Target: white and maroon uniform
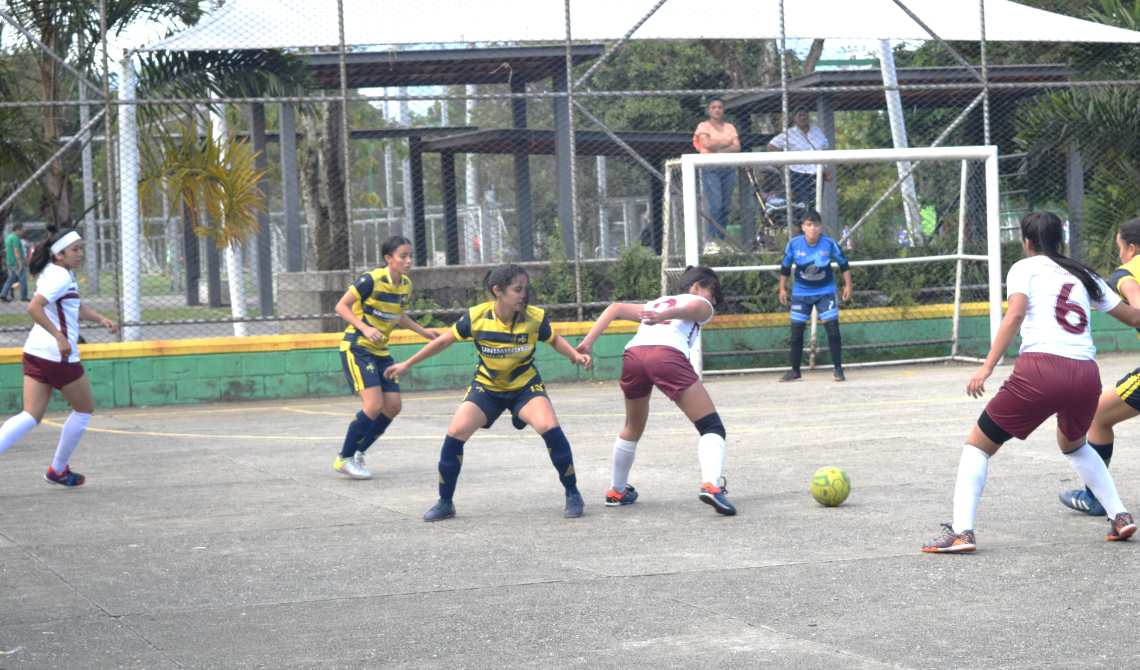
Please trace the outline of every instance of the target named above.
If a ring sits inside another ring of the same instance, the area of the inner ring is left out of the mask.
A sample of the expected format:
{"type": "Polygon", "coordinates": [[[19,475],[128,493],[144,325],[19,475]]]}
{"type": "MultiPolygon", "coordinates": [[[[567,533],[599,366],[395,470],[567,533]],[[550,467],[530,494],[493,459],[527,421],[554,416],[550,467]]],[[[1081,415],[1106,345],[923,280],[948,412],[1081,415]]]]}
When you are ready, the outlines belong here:
{"type": "Polygon", "coordinates": [[[1091,307],[1107,313],[1122,302],[1104,281],[1098,280],[1103,292],[1102,300],[1092,300],[1080,279],[1043,254],[1016,262],[1007,275],[1007,295],[1018,293],[1028,296],[1027,314],[1020,330],[1022,342],[1013,372],[986,407],[986,411],[998,426],[1015,437],[1023,440],[1050,415],[1057,414],[1060,431],[1070,440],[1076,440],[1087,432],[1095,413],[1101,389],[1099,370],[1094,360],[1096,349],[1089,326],[1091,307]]]}
{"type": "MultiPolygon", "coordinates": [[[[633,339],[626,345],[620,384],[626,398],[633,399],[645,397],[655,385],[672,400],[676,400],[682,392],[699,380],[689,361],[690,350],[699,336],[700,329],[712,316],[700,322],[678,319],[665,320],[655,325],[641,323],[633,339]]],[[[695,301],[703,301],[712,309],[712,304],[703,297],[691,294],[673,295],[645,303],[644,309],[648,311],[661,311],[674,307],[682,307],[695,301]]]]}
{"type": "Polygon", "coordinates": [[[57,329],[66,336],[71,346],[71,353],[66,361],[61,360],[59,346],[54,336],[38,324],[33,327],[23,349],[24,373],[36,380],[59,388],[81,377],[83,373],[78,347],[80,298],[76,281],[72,271],[50,262],[36,281],[36,295],[41,295],[49,302],[44,311],[48,318],[57,329]]]}

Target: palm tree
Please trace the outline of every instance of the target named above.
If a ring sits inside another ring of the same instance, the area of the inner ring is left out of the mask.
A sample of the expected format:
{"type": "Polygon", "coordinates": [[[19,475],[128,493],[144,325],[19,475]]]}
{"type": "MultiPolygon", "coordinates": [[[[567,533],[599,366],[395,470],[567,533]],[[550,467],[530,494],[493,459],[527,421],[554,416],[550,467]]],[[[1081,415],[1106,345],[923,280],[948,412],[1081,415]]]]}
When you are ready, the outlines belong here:
{"type": "MultiPolygon", "coordinates": [[[[6,10],[52,52],[66,59],[81,72],[90,71],[100,42],[100,4],[98,0],[5,0],[6,10]]],[[[194,25],[200,16],[197,0],[105,0],[107,31],[116,35],[136,21],[174,18],[186,25],[194,25]]],[[[67,224],[71,218],[70,168],[61,157],[55,161],[43,176],[40,208],[46,221],[58,225],[67,224]]],[[[71,99],[78,84],[59,62],[31,44],[28,51],[36,62],[39,94],[43,102],[48,103],[71,99]]],[[[43,133],[36,133],[42,158],[58,150],[61,134],[77,129],[71,110],[47,105],[39,110],[39,123],[43,133]]]]}

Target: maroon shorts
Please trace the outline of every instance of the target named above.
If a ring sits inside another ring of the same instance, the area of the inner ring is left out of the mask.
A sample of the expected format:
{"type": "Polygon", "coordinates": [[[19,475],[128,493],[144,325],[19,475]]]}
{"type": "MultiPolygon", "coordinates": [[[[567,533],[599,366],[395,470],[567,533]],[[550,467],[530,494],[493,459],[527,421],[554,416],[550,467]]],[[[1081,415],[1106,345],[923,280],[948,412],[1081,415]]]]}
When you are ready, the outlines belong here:
{"type": "Polygon", "coordinates": [[[24,353],[22,358],[23,368],[23,374],[41,383],[50,385],[56,389],[60,389],[84,376],[85,371],[81,363],[59,362],[54,362],[24,353]]]}
{"type": "Polygon", "coordinates": [[[670,346],[653,345],[651,346],[636,346],[625,350],[620,385],[627,399],[639,399],[649,395],[654,385],[675,402],[681,393],[699,380],[689,360],[678,350],[670,346]]]}
{"type": "Polygon", "coordinates": [[[1060,431],[1070,440],[1079,439],[1088,431],[1096,411],[1102,386],[1098,366],[1092,360],[1076,360],[1045,353],[1025,353],[1016,358],[1013,372],[986,406],[986,412],[999,427],[1015,437],[1024,440],[1049,417],[1056,414],[1060,431]]]}

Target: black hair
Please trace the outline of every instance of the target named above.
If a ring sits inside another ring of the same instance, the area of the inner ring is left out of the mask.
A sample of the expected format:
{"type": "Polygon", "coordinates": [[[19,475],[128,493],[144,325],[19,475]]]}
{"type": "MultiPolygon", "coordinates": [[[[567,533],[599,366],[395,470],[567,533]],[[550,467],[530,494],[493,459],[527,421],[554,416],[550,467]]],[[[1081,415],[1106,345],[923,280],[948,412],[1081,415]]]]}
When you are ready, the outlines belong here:
{"type": "Polygon", "coordinates": [[[705,105],[706,109],[714,102],[720,102],[724,105],[724,100],[718,96],[714,96],[706,101],[705,105]]]}
{"type": "Polygon", "coordinates": [[[11,224],[10,231],[14,233],[17,233],[23,230],[23,224],[18,221],[11,224]]]}
{"type": "Polygon", "coordinates": [[[694,284],[698,284],[712,291],[714,305],[722,303],[723,297],[719,280],[715,272],[708,267],[698,266],[687,266],[680,279],[680,287],[682,291],[688,291],[694,284]]]}
{"type": "Polygon", "coordinates": [[[32,276],[36,276],[40,274],[52,260],[54,255],[50,252],[51,246],[68,234],[75,231],[71,228],[66,228],[58,229],[49,223],[46,228],[49,233],[48,237],[37,245],[29,262],[29,271],[32,276]]]}
{"type": "Polygon", "coordinates": [[[793,117],[801,111],[806,112],[810,114],[810,110],[806,106],[801,105],[794,107],[791,111],[793,117]]]}
{"type": "Polygon", "coordinates": [[[400,235],[392,235],[383,242],[381,248],[381,257],[391,256],[394,255],[398,248],[404,245],[412,245],[411,241],[400,235]]]}
{"type": "Polygon", "coordinates": [[[1140,247],[1140,218],[1136,218],[1123,222],[1120,227],[1119,234],[1122,241],[1126,244],[1134,244],[1140,247]]]}
{"type": "Polygon", "coordinates": [[[809,209],[804,213],[803,220],[805,222],[814,222],[822,224],[822,220],[821,216],[819,212],[813,209],[809,209]]]}
{"type": "Polygon", "coordinates": [[[1022,218],[1020,226],[1023,239],[1027,240],[1033,250],[1049,258],[1078,278],[1084,286],[1090,297],[1095,300],[1103,300],[1104,293],[1098,280],[1100,276],[1092,268],[1063,255],[1064,241],[1063,223],[1056,214],[1046,211],[1035,211],[1027,214],[1022,218]]]}
{"type": "MultiPolygon", "coordinates": [[[[509,263],[500,265],[486,273],[484,280],[484,288],[493,300],[498,300],[493,289],[497,287],[503,291],[520,275],[529,278],[527,271],[519,265],[509,263]]],[[[515,323],[525,319],[525,309],[533,297],[532,289],[528,281],[526,298],[524,302],[524,310],[516,313],[512,325],[512,330],[515,323]]]]}

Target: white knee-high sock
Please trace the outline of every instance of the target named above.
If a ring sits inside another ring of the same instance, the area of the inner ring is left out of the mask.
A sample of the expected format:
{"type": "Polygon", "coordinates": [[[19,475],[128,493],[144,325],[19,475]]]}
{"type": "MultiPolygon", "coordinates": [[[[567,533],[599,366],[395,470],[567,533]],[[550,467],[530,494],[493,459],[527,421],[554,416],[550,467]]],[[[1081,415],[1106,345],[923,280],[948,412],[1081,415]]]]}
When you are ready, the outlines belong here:
{"type": "Polygon", "coordinates": [[[698,455],[702,473],[702,483],[709,483],[716,486],[721,475],[725,456],[725,439],[714,433],[708,433],[701,436],[698,445],[698,455]]]}
{"type": "Polygon", "coordinates": [[[58,447],[51,467],[54,472],[61,473],[66,469],[69,459],[87,428],[91,415],[73,411],[66,421],[63,427],[58,447]]]}
{"type": "Polygon", "coordinates": [[[1083,446],[1071,452],[1065,454],[1067,460],[1076,471],[1081,479],[1093,492],[1104,507],[1110,520],[1120,513],[1126,512],[1118,493],[1113,480],[1103,460],[1095,450],[1087,443],[1083,446]]]}
{"type": "Polygon", "coordinates": [[[25,411],[17,415],[10,417],[0,428],[0,454],[13,444],[20,439],[29,431],[37,425],[35,418],[30,414],[25,411]]]}
{"type": "Polygon", "coordinates": [[[988,472],[988,455],[976,447],[966,444],[963,449],[958,472],[954,498],[954,507],[953,530],[956,534],[967,530],[973,530],[979,500],[984,488],[988,472]]]}
{"type": "Polygon", "coordinates": [[[635,457],[637,442],[624,440],[619,437],[615,439],[612,461],[611,490],[620,493],[624,491],[628,483],[628,479],[635,457]]]}

